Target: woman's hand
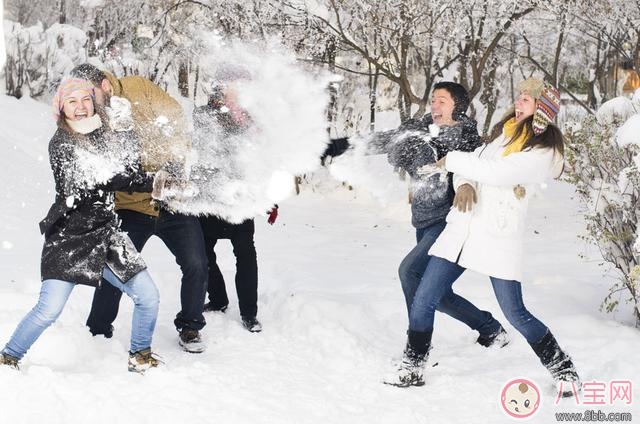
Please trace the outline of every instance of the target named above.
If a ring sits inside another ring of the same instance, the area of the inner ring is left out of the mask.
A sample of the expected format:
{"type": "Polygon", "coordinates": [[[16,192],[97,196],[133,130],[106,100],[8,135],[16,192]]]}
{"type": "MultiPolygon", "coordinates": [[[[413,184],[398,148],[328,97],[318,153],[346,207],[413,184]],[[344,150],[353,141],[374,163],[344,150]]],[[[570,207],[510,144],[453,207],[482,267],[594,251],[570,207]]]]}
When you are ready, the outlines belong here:
{"type": "Polygon", "coordinates": [[[168,172],[164,170],[159,170],[154,176],[152,193],[151,194],[152,198],[158,200],[164,200],[164,195],[165,187],[170,176],[168,172]]]}
{"type": "Polygon", "coordinates": [[[477,196],[474,188],[469,184],[464,183],[460,186],[456,192],[453,202],[453,206],[457,208],[459,211],[464,213],[468,211],[471,211],[474,203],[477,203],[477,196]]]}

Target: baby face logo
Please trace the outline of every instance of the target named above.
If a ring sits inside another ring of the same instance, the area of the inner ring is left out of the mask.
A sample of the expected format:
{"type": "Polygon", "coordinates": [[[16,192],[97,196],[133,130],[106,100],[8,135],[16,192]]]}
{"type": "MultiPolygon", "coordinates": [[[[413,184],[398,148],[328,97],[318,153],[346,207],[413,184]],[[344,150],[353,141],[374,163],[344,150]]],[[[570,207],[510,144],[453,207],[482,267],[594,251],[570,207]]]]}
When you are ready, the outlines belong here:
{"type": "Polygon", "coordinates": [[[503,388],[501,395],[501,405],[506,414],[514,418],[527,418],[536,413],[540,405],[541,398],[539,390],[535,384],[528,380],[520,378],[508,382],[503,388]]]}

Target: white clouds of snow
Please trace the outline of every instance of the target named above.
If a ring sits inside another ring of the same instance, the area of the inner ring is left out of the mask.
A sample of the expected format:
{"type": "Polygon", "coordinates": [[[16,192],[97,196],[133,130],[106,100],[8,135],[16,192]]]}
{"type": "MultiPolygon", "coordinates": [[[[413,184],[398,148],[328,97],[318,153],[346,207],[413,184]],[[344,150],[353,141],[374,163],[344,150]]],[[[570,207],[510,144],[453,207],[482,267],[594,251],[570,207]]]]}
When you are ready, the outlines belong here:
{"type": "Polygon", "coordinates": [[[384,205],[400,201],[407,198],[408,190],[408,181],[404,181],[393,169],[387,159],[387,153],[371,155],[367,137],[359,139],[352,138],[350,142],[353,148],[342,155],[335,158],[329,167],[331,175],[338,180],[346,181],[351,185],[370,194],[384,205]]]}
{"type": "Polygon", "coordinates": [[[92,189],[98,185],[106,183],[116,175],[125,171],[121,158],[115,157],[108,157],[103,154],[97,154],[91,151],[82,149],[76,149],[77,156],[76,163],[76,181],[82,188],[92,189]]]}
{"type": "Polygon", "coordinates": [[[198,183],[199,195],[190,199],[167,199],[171,208],[188,214],[215,214],[231,222],[238,222],[265,213],[276,203],[291,195],[294,189],[294,176],[309,172],[317,168],[328,141],[326,115],[328,96],[327,87],[332,78],[329,74],[315,75],[306,71],[296,62],[294,56],[275,43],[261,46],[237,42],[225,43],[220,40],[212,40],[206,55],[201,56],[200,68],[206,85],[213,83],[219,70],[226,68],[240,69],[249,76],[233,82],[239,106],[246,111],[251,121],[251,127],[245,132],[231,136],[219,134],[223,131],[214,131],[194,143],[196,153],[191,178],[198,183]],[[211,171],[205,175],[196,175],[203,166],[211,171]]]}

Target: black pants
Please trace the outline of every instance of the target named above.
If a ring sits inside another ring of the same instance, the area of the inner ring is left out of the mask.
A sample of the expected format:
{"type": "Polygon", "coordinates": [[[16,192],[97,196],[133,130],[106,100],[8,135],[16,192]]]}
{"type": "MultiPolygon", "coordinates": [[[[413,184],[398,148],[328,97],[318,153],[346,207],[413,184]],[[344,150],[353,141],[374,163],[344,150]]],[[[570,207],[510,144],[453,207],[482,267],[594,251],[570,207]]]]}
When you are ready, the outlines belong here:
{"type": "Polygon", "coordinates": [[[253,237],[255,230],[254,220],[250,219],[238,224],[232,224],[214,216],[200,217],[204,237],[204,241],[209,264],[208,289],[209,299],[214,309],[219,309],[228,305],[229,301],[226,290],[224,278],[217,264],[214,248],[219,239],[229,239],[233,247],[233,251],[236,258],[236,273],[235,278],[236,290],[239,302],[240,314],[244,317],[255,317],[257,313],[257,299],[258,281],[257,258],[253,237]]]}
{"type": "MultiPolygon", "coordinates": [[[[160,238],[170,250],[181,269],[182,273],[180,296],[181,304],[181,310],[177,315],[174,323],[179,331],[184,328],[199,330],[203,328],[205,324],[203,313],[204,303],[206,295],[207,273],[207,261],[201,227],[197,217],[171,213],[161,210],[160,215],[156,217],[129,210],[119,210],[118,214],[121,220],[121,227],[129,236],[137,250],[141,251],[150,237],[154,235],[160,238]]],[[[107,334],[118,313],[122,292],[110,284],[103,283],[95,292],[90,313],[86,324],[93,334],[107,334]]]]}

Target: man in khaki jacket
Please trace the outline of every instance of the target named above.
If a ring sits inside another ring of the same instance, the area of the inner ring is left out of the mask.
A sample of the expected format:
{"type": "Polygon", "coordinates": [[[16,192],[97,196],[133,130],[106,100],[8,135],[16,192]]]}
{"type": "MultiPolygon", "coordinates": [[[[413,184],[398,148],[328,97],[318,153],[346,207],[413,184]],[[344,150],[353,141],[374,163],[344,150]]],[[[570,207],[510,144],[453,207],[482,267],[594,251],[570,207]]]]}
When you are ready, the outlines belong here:
{"type": "MultiPolygon", "coordinates": [[[[127,232],[137,249],[141,251],[148,239],[154,234],[162,240],[174,256],[182,271],[181,298],[181,310],[173,321],[179,333],[179,343],[187,352],[198,353],[206,350],[199,333],[205,324],[203,313],[207,284],[208,266],[202,231],[197,217],[174,213],[164,208],[162,204],[152,199],[151,194],[116,192],[116,208],[123,230],[127,232]]],[[[131,104],[131,113],[133,120],[133,128],[140,142],[142,168],[148,172],[155,172],[162,169],[179,177],[190,147],[190,140],[186,132],[185,118],[180,104],[154,83],[140,76],[127,76],[120,79],[89,64],[82,64],[72,70],[71,75],[92,81],[96,89],[96,102],[108,106],[112,96],[125,97],[131,104]]],[[[94,295],[91,311],[87,320],[87,325],[93,335],[101,334],[108,338],[112,336],[113,328],[112,323],[117,316],[121,292],[108,284],[101,284],[94,295]]]]}

